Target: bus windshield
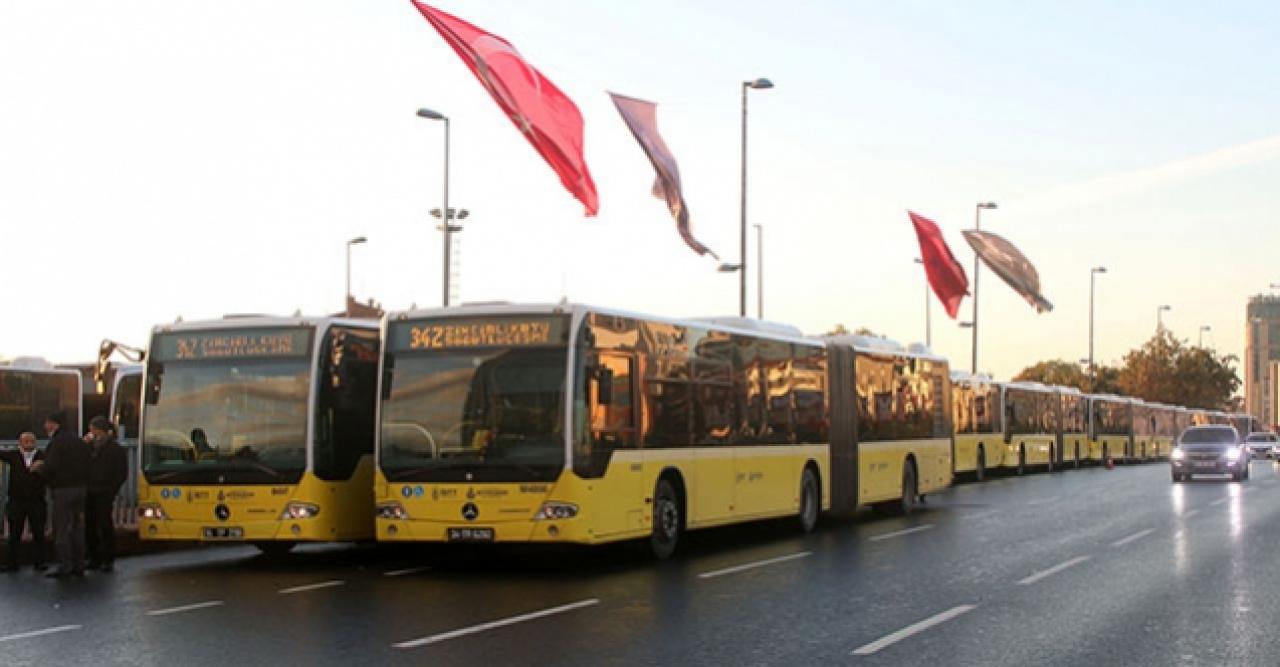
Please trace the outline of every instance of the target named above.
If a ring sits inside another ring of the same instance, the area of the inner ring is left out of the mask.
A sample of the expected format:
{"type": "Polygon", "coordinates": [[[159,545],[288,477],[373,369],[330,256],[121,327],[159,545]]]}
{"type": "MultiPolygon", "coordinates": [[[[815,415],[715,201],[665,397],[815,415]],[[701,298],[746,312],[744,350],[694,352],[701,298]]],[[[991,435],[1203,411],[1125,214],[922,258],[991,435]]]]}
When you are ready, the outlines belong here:
{"type": "Polygon", "coordinates": [[[388,357],[389,372],[384,378],[380,462],[390,481],[548,481],[556,479],[565,462],[564,413],[566,378],[566,350],[562,348],[525,348],[497,347],[421,352],[388,357]]]}
{"type": "Polygon", "coordinates": [[[311,371],[308,357],[283,359],[232,359],[158,362],[151,365],[144,411],[142,453],[144,474],[149,483],[201,483],[276,484],[297,483],[305,469],[308,402],[311,371]]]}

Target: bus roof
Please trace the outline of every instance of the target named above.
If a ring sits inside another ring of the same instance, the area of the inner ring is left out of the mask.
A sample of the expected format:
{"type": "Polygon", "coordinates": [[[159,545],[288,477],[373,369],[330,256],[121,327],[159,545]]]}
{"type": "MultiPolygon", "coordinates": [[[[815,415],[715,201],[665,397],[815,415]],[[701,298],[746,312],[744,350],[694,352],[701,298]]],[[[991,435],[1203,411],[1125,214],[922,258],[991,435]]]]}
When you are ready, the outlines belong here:
{"type": "Polygon", "coordinates": [[[162,333],[244,328],[249,327],[289,327],[312,326],[324,324],[338,324],[360,328],[377,329],[379,324],[374,320],[327,316],[285,316],[254,315],[250,316],[238,316],[219,319],[177,322],[157,325],[152,328],[152,333],[162,333]]]}

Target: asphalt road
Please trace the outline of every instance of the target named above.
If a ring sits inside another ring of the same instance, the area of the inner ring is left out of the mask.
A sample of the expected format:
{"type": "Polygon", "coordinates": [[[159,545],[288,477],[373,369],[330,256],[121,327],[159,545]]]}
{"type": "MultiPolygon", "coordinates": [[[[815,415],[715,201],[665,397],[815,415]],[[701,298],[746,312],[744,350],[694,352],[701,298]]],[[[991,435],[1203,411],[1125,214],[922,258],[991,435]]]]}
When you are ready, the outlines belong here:
{"type": "Polygon", "coordinates": [[[1280,663],[1280,558],[1280,478],[1273,463],[1257,460],[1247,483],[1203,481],[1173,486],[1165,464],[1032,475],[963,485],[929,498],[925,510],[909,517],[884,518],[870,513],[824,523],[815,534],[800,536],[788,521],[696,533],[681,558],[661,564],[647,560],[633,544],[591,549],[430,550],[316,546],[272,562],[242,546],[123,559],[113,573],[56,583],[28,572],[0,576],[0,664],[268,665],[318,664],[543,665],[1204,665],[1280,663]]]}

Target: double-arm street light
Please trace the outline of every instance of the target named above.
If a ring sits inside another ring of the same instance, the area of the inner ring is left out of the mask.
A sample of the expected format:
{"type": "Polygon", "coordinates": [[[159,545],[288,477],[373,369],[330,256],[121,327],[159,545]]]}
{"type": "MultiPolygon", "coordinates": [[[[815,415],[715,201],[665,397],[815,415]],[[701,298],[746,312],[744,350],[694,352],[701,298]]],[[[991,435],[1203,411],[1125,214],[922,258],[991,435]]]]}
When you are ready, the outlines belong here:
{"type": "Polygon", "coordinates": [[[351,275],[351,250],[354,245],[365,244],[368,240],[364,235],[347,240],[346,245],[346,293],[344,299],[344,313],[349,315],[350,311],[350,304],[352,300],[351,275]]]}
{"type": "Polygon", "coordinates": [[[754,80],[742,82],[741,109],[741,168],[740,213],[740,316],[746,317],[747,311],[747,189],[747,118],[748,114],[747,97],[748,90],[753,89],[761,90],[772,88],[774,84],[767,78],[758,78],[754,80]]]}
{"type": "Polygon", "coordinates": [[[1162,321],[1162,317],[1163,313],[1172,310],[1172,306],[1167,304],[1158,306],[1157,311],[1157,333],[1164,329],[1162,321]]]}
{"type": "MultiPolygon", "coordinates": [[[[762,225],[758,224],[751,225],[756,231],[757,253],[756,270],[757,276],[757,318],[763,320],[763,246],[762,225]]],[[[723,273],[730,273],[744,271],[743,264],[727,263],[721,263],[717,270],[723,273]]]]}
{"type": "Polygon", "coordinates": [[[1108,272],[1105,266],[1100,266],[1091,268],[1089,311],[1089,351],[1087,360],[1090,377],[1092,378],[1094,374],[1094,326],[1095,304],[1095,288],[1097,275],[1108,272]]]}
{"type": "MultiPolygon", "coordinates": [[[[979,258],[975,252],[973,284],[973,307],[971,323],[972,333],[972,357],[971,372],[976,374],[978,369],[979,301],[979,280],[980,262],[979,258]]],[[[980,202],[975,205],[975,229],[980,230],[981,211],[985,209],[990,210],[997,209],[998,205],[994,202],[980,202]]]]}
{"type": "Polygon", "coordinates": [[[1199,327],[1198,343],[1198,347],[1203,348],[1203,336],[1205,332],[1211,331],[1211,325],[1203,325],[1199,327]]]}

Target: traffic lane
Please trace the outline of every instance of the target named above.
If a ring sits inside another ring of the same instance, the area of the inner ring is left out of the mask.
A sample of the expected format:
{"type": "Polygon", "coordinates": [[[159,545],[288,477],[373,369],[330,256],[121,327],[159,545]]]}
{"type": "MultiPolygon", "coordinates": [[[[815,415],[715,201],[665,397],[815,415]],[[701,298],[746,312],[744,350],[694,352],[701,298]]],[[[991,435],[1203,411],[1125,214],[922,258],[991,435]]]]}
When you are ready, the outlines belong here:
{"type": "Polygon", "coordinates": [[[1256,486],[1218,483],[1214,499],[1227,498],[1227,502],[1204,505],[1201,512],[1173,515],[1170,520],[1079,551],[1084,560],[1026,585],[1013,585],[961,617],[870,656],[856,658],[860,664],[1111,664],[1154,665],[1183,664],[1273,664],[1271,628],[1280,617],[1277,599],[1280,569],[1270,556],[1280,545],[1280,489],[1270,480],[1256,486]]]}
{"type": "MultiPolygon", "coordinates": [[[[569,558],[567,571],[559,560],[548,562],[537,557],[514,562],[465,559],[462,565],[442,574],[458,586],[442,586],[435,580],[428,592],[411,591],[400,585],[391,593],[375,592],[374,612],[390,610],[388,619],[374,613],[365,615],[372,623],[336,633],[340,648],[399,626],[421,629],[423,617],[460,624],[527,612],[532,601],[555,600],[564,593],[618,597],[655,590],[664,600],[698,569],[804,547],[809,542],[796,537],[790,526],[775,524],[693,534],[691,558],[659,567],[625,549],[591,550],[592,558],[569,558]],[[674,572],[674,588],[652,578],[658,573],[671,580],[674,572]],[[572,581],[574,586],[547,585],[547,580],[572,581]]],[[[366,567],[370,552],[340,549],[325,555],[303,554],[276,564],[242,556],[171,566],[158,562],[148,574],[146,585],[125,593],[124,599],[144,606],[197,604],[206,597],[270,609],[271,601],[255,601],[255,594],[286,584],[304,586],[332,581],[324,577],[345,575],[350,567],[366,567]],[[332,574],[325,567],[338,566],[332,574]]],[[[999,501],[1002,495],[1029,505],[1044,499],[1046,491],[1038,487],[1063,484],[1050,476],[1036,476],[1022,479],[997,481],[977,494],[999,501]]],[[[820,534],[838,542],[859,541],[859,531],[879,530],[877,524],[919,521],[919,517],[883,522],[865,515],[852,522],[838,524],[820,534]],[[844,535],[839,525],[852,525],[853,535],[844,535]]],[[[858,564],[857,572],[884,571],[885,554],[858,564]]],[[[840,564],[832,574],[836,579],[849,576],[847,564],[840,564]]],[[[271,635],[270,629],[254,625],[248,635],[271,635]]],[[[342,592],[339,598],[363,595],[342,592]]],[[[430,631],[448,631],[439,624],[430,631]]],[[[264,650],[271,651],[271,641],[266,641],[264,650]]],[[[915,609],[909,602],[904,608],[909,612],[915,609]]],[[[924,516],[946,514],[936,510],[924,516]]],[[[1008,534],[1007,526],[996,532],[1008,534]]]]}

